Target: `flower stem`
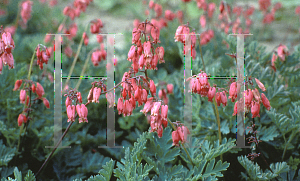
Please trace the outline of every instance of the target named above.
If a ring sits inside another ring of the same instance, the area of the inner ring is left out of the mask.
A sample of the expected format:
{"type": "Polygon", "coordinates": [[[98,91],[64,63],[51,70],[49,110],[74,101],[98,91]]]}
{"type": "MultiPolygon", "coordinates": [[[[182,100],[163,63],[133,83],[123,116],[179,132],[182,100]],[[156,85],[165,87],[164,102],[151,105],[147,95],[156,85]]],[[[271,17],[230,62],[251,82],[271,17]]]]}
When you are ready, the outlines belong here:
{"type": "Polygon", "coordinates": [[[36,50],[35,50],[32,56],[31,60],[28,74],[27,78],[29,81],[31,74],[31,73],[33,62],[36,52],[36,50]]]}
{"type": "MultiPolygon", "coordinates": [[[[85,62],[84,66],[80,75],[81,76],[83,76],[84,73],[88,64],[88,62],[92,52],[94,51],[92,49],[88,54],[86,59],[85,62]]],[[[78,79],[80,80],[78,81],[76,86],[75,87],[75,88],[77,91],[82,81],[82,79],[78,79]]]]}
{"type": "Polygon", "coordinates": [[[200,35],[198,40],[199,42],[199,48],[201,56],[202,64],[203,64],[204,72],[206,72],[205,64],[204,61],[203,56],[202,49],[200,41],[200,35]]]}
{"type": "Polygon", "coordinates": [[[38,172],[37,172],[35,176],[37,177],[40,172],[46,164],[53,154],[59,145],[66,134],[70,128],[73,122],[74,121],[71,121],[68,126],[64,133],[63,134],[59,141],[56,145],[54,149],[53,149],[51,153],[47,158],[43,164],[40,168],[38,172]]]}
{"type": "MultiPolygon", "coordinates": [[[[29,81],[31,74],[31,73],[33,62],[35,55],[36,51],[36,49],[33,53],[31,60],[28,74],[27,78],[29,81]]],[[[22,124],[22,126],[20,128],[19,137],[17,150],[19,151],[21,142],[21,137],[22,137],[21,135],[23,131],[24,124],[22,124]]],[[[28,120],[24,129],[26,133],[26,131],[27,125],[29,124],[29,120],[28,120]]],[[[26,108],[27,96],[26,97],[24,106],[24,110],[26,108]]],[[[30,90],[30,95],[29,100],[30,98],[30,103],[29,108],[31,104],[31,92],[30,90]]],[[[28,111],[27,117],[28,119],[29,113],[28,111]]]]}
{"type": "MultiPolygon", "coordinates": [[[[64,132],[62,136],[52,151],[43,164],[40,168],[38,172],[34,175],[36,175],[36,178],[40,172],[49,160],[53,154],[54,153],[61,142],[63,138],[64,138],[71,126],[73,122],[74,121],[71,121],[68,126],[64,132]]],[[[86,106],[91,102],[87,102],[86,104],[85,102],[85,106],[86,106]]],[[[76,118],[78,116],[77,112],[74,117],[76,118]]]]}
{"type": "MultiPolygon", "coordinates": [[[[220,120],[217,104],[214,96],[213,101],[215,109],[215,111],[218,127],[218,132],[219,144],[223,143],[222,142],[221,134],[220,127],[220,120]]],[[[221,161],[223,161],[223,157],[221,153],[220,157],[221,161]]]]}
{"type": "MultiPolygon", "coordinates": [[[[66,81],[65,85],[68,85],[70,78],[70,77],[72,74],[76,63],[79,56],[79,54],[81,50],[83,42],[83,36],[82,36],[80,41],[79,46],[77,50],[76,54],[71,67],[69,72],[68,77],[66,81]]],[[[84,33],[87,29],[89,24],[87,24],[84,30],[84,33]]]]}
{"type": "Polygon", "coordinates": [[[194,166],[194,164],[187,150],[184,145],[184,144],[181,143],[182,146],[185,151],[186,152],[189,159],[192,165],[194,166]]]}

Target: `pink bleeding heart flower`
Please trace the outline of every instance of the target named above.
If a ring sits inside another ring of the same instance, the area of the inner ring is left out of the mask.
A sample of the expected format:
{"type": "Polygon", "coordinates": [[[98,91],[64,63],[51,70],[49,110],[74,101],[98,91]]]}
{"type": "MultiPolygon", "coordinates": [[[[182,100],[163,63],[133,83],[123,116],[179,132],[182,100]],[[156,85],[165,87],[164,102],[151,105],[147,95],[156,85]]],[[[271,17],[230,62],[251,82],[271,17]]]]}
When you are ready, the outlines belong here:
{"type": "Polygon", "coordinates": [[[70,105],[67,107],[67,111],[68,121],[66,122],[75,121],[75,109],[76,109],[74,105],[70,105]]]}
{"type": "Polygon", "coordinates": [[[82,105],[76,105],[76,110],[78,114],[79,118],[79,123],[85,122],[88,123],[87,117],[88,111],[87,106],[86,108],[85,104],[80,104],[82,105]]]}
{"type": "Polygon", "coordinates": [[[99,103],[99,99],[101,92],[101,88],[95,87],[93,91],[93,101],[91,102],[94,102],[99,103]]]}

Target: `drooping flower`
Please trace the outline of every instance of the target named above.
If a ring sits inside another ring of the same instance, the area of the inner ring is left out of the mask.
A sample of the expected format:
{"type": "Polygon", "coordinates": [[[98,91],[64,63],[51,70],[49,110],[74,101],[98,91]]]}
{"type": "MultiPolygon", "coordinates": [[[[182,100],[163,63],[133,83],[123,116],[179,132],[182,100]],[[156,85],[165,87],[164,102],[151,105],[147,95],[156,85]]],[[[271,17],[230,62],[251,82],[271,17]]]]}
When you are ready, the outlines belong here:
{"type": "Polygon", "coordinates": [[[123,99],[120,97],[118,100],[117,108],[119,116],[121,113],[122,115],[124,105],[123,104],[123,99]]]}
{"type": "Polygon", "coordinates": [[[85,46],[87,46],[89,41],[89,39],[85,31],[82,36],[82,37],[84,41],[85,46]]]}
{"type": "Polygon", "coordinates": [[[94,102],[99,103],[99,99],[101,92],[101,88],[95,87],[93,91],[93,101],[91,102],[94,102]]]}
{"type": "Polygon", "coordinates": [[[271,106],[270,107],[270,103],[268,99],[263,92],[261,95],[262,102],[264,106],[265,106],[267,110],[270,110],[271,106]]]}
{"type": "Polygon", "coordinates": [[[180,137],[177,130],[176,130],[172,132],[172,136],[173,144],[171,145],[180,146],[178,144],[180,140],[180,137]]]}
{"type": "Polygon", "coordinates": [[[36,93],[39,97],[40,99],[44,94],[44,89],[41,84],[37,82],[36,91],[36,93]]]}
{"type": "Polygon", "coordinates": [[[255,80],[259,87],[262,91],[266,91],[266,89],[262,83],[256,78],[255,79],[255,80]]]}
{"type": "Polygon", "coordinates": [[[21,17],[24,23],[27,24],[28,21],[31,17],[32,8],[33,2],[29,0],[25,1],[23,1],[21,5],[21,17]]]}
{"type": "Polygon", "coordinates": [[[150,80],[150,90],[151,92],[155,97],[156,93],[156,87],[153,80],[150,80]]]}
{"type": "Polygon", "coordinates": [[[21,90],[20,93],[20,103],[25,104],[26,94],[26,90],[21,90]]]}
{"type": "Polygon", "coordinates": [[[150,57],[152,57],[153,53],[152,55],[151,49],[151,45],[150,41],[146,41],[148,42],[144,42],[143,47],[144,52],[144,56],[145,58],[150,57]]]}
{"type": "Polygon", "coordinates": [[[88,123],[87,117],[88,111],[87,106],[86,108],[85,104],[80,104],[82,105],[77,104],[76,106],[76,110],[78,114],[79,118],[79,123],[86,122],[88,123]]]}
{"type": "Polygon", "coordinates": [[[156,116],[160,113],[159,112],[161,106],[161,102],[154,102],[153,107],[151,109],[151,116],[156,116]]]}
{"type": "Polygon", "coordinates": [[[15,83],[13,91],[15,91],[19,89],[22,83],[22,80],[17,80],[15,83]]]}
{"type": "Polygon", "coordinates": [[[144,106],[143,110],[139,111],[142,112],[146,115],[146,113],[150,111],[153,106],[153,97],[152,97],[148,99],[144,106]]]}
{"type": "Polygon", "coordinates": [[[168,94],[172,94],[173,92],[174,87],[173,84],[167,84],[167,92],[168,94]]]}
{"type": "Polygon", "coordinates": [[[18,121],[18,125],[19,127],[23,124],[21,123],[27,123],[27,117],[23,114],[19,114],[18,121]]]}
{"type": "Polygon", "coordinates": [[[155,43],[156,42],[159,40],[160,30],[156,27],[152,27],[151,31],[151,35],[155,43]]]}
{"type": "Polygon", "coordinates": [[[252,118],[259,117],[260,117],[259,113],[260,109],[260,105],[259,102],[252,101],[251,114],[252,112],[252,118]]]}
{"type": "Polygon", "coordinates": [[[47,109],[48,108],[49,110],[50,106],[49,101],[45,98],[43,98],[43,102],[47,109]]]}
{"type": "Polygon", "coordinates": [[[224,91],[220,93],[221,97],[221,102],[223,105],[224,106],[228,105],[227,104],[227,97],[225,91],[224,91]]]}
{"type": "Polygon", "coordinates": [[[77,99],[79,103],[82,103],[82,97],[80,92],[77,92],[77,99]]]}
{"type": "Polygon", "coordinates": [[[161,117],[163,120],[167,119],[168,109],[168,105],[162,105],[161,108],[161,117]]]}
{"type": "Polygon", "coordinates": [[[74,105],[70,105],[67,107],[67,111],[68,121],[66,122],[75,121],[75,109],[76,109],[74,105]]]}
{"type": "Polygon", "coordinates": [[[66,108],[70,105],[72,105],[72,101],[69,97],[68,95],[65,102],[66,108]]]}
{"type": "Polygon", "coordinates": [[[254,90],[252,90],[253,95],[257,102],[260,102],[260,97],[259,92],[256,87],[254,90]]]}
{"type": "Polygon", "coordinates": [[[237,97],[237,84],[238,83],[235,82],[231,83],[229,93],[229,98],[228,96],[229,100],[231,97],[231,101],[234,102],[237,97]]]}
{"type": "Polygon", "coordinates": [[[278,49],[277,50],[278,57],[282,60],[280,61],[285,61],[285,56],[289,54],[288,51],[287,47],[284,45],[279,45],[278,49]]]}
{"type": "Polygon", "coordinates": [[[250,107],[251,105],[252,100],[253,98],[253,94],[251,90],[252,89],[247,89],[249,90],[245,90],[245,103],[246,107],[250,107]]]}
{"type": "Polygon", "coordinates": [[[208,95],[208,101],[211,102],[212,102],[212,100],[214,97],[216,93],[216,88],[214,87],[210,87],[208,93],[207,97],[208,95]]]}
{"type": "Polygon", "coordinates": [[[276,71],[275,62],[278,56],[277,56],[273,53],[271,62],[271,66],[276,73],[276,71]]]}

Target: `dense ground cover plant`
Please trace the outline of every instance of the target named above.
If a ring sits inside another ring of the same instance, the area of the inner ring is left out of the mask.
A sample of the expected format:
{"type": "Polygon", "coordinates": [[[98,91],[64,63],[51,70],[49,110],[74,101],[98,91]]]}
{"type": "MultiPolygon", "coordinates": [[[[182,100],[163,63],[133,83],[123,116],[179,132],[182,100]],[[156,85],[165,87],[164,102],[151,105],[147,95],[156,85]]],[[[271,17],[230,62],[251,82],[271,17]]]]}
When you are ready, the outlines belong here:
{"type": "Polygon", "coordinates": [[[62,4],[55,0],[23,1],[3,1],[0,8],[1,35],[0,48],[0,97],[0,173],[3,180],[188,180],[300,180],[299,142],[300,120],[299,68],[300,47],[282,43],[274,45],[273,52],[268,52],[256,40],[267,39],[271,31],[269,26],[286,11],[293,10],[296,20],[299,13],[299,7],[293,6],[285,9],[285,4],[271,2],[271,0],[258,0],[256,8],[250,4],[241,4],[229,1],[182,0],[173,4],[168,1],[153,1],[131,2],[127,5],[114,1],[72,0],[62,4]],[[113,66],[107,59],[107,44],[114,44],[114,40],[105,38],[110,23],[99,17],[80,25],[80,21],[96,5],[110,13],[123,6],[125,10],[138,3],[138,9],[132,9],[135,19],[129,31],[124,32],[124,47],[115,49],[118,60],[114,57],[113,66]],[[54,59],[55,43],[53,37],[45,33],[61,33],[70,34],[62,38],[62,112],[62,146],[71,146],[71,148],[60,148],[58,143],[53,144],[55,127],[53,123],[54,105],[54,59]],[[259,35],[245,37],[244,82],[239,82],[233,77],[237,75],[236,37],[228,35],[232,33],[251,33],[259,35]],[[235,148],[236,115],[245,111],[246,137],[245,144],[251,148],[235,148]],[[184,81],[188,81],[193,105],[191,130],[184,122],[184,81]],[[190,34],[192,65],[192,77],[185,77],[186,43],[185,34],[190,34]],[[107,107],[114,108],[116,117],[115,132],[107,129],[107,107]],[[110,68],[115,68],[115,86],[109,89],[107,83],[111,77],[103,77],[110,68]],[[115,145],[123,148],[97,147],[106,145],[108,136],[114,133],[115,145]],[[238,99],[237,94],[242,88],[244,97],[238,99]],[[83,79],[74,78],[80,76],[91,76],[83,79]]]}

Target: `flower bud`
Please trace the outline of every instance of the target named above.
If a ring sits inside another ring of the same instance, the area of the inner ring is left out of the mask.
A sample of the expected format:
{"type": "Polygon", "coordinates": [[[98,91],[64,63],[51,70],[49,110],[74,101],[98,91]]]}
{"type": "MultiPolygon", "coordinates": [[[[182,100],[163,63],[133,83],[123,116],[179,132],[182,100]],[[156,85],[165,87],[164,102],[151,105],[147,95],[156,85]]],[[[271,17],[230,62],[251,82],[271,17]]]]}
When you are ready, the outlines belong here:
{"type": "MultiPolygon", "coordinates": [[[[17,80],[15,83],[13,91],[15,91],[19,89],[22,83],[22,80],[17,80]]],[[[0,61],[2,61],[1,59],[0,61]]]]}
{"type": "Polygon", "coordinates": [[[259,102],[252,101],[251,114],[252,112],[252,118],[259,117],[260,117],[259,113],[260,109],[260,105],[259,102]]]}
{"type": "Polygon", "coordinates": [[[178,145],[180,138],[177,130],[172,132],[172,136],[173,144],[171,145],[180,146],[178,145]]]}
{"type": "Polygon", "coordinates": [[[162,105],[161,108],[161,117],[162,119],[166,119],[167,118],[168,110],[168,105],[162,105]]]}
{"type": "Polygon", "coordinates": [[[22,123],[26,123],[27,121],[27,117],[23,114],[19,114],[18,120],[18,124],[19,128],[22,124],[22,123]]]}
{"type": "Polygon", "coordinates": [[[271,108],[269,100],[267,98],[263,92],[261,95],[262,102],[264,106],[265,106],[267,110],[271,110],[269,109],[271,108]]]}
{"type": "Polygon", "coordinates": [[[40,99],[44,94],[44,89],[41,84],[37,82],[36,93],[39,97],[40,99]]]}
{"type": "Polygon", "coordinates": [[[117,110],[118,108],[118,113],[119,115],[122,114],[123,110],[123,99],[121,97],[118,99],[117,110]]]}
{"type": "Polygon", "coordinates": [[[262,91],[266,91],[266,89],[262,83],[257,79],[255,77],[255,80],[259,87],[262,91]]]}
{"type": "Polygon", "coordinates": [[[47,109],[48,108],[49,110],[50,106],[49,101],[45,98],[43,98],[43,102],[47,109]]]}
{"type": "Polygon", "coordinates": [[[151,92],[155,97],[156,93],[156,87],[153,80],[150,80],[150,90],[151,92]]]}
{"type": "Polygon", "coordinates": [[[25,104],[26,94],[26,90],[21,90],[20,93],[20,103],[25,104]]]}
{"type": "Polygon", "coordinates": [[[93,92],[94,88],[93,86],[90,90],[87,98],[88,102],[91,102],[93,99],[93,92]]]}

